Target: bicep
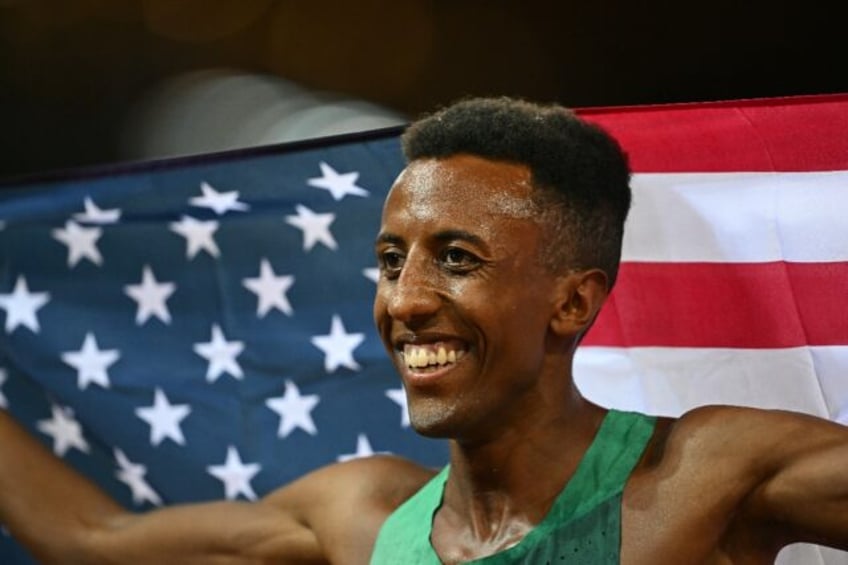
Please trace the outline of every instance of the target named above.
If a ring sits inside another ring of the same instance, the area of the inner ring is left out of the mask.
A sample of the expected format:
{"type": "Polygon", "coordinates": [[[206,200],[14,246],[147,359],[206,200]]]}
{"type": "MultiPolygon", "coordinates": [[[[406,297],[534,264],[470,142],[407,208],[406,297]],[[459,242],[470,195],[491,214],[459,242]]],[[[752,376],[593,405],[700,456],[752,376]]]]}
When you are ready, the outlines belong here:
{"type": "Polygon", "coordinates": [[[88,553],[97,562],[140,562],[200,564],[283,563],[292,565],[328,563],[368,563],[377,532],[388,514],[431,476],[433,472],[395,458],[371,458],[323,468],[277,490],[258,502],[218,502],[175,506],[140,514],[123,514],[98,528],[89,536],[88,553]]]}
{"type": "Polygon", "coordinates": [[[90,553],[103,562],[225,563],[229,564],[279,562],[295,564],[311,564],[326,563],[313,532],[277,506],[263,502],[215,502],[169,507],[142,514],[126,515],[93,532],[90,537],[90,553]]]}
{"type": "Polygon", "coordinates": [[[848,549],[848,428],[827,421],[804,417],[799,417],[784,427],[779,425],[774,432],[780,435],[771,455],[776,464],[752,496],[750,502],[751,508],[765,520],[780,525],[787,533],[788,541],[808,541],[848,549]]]}

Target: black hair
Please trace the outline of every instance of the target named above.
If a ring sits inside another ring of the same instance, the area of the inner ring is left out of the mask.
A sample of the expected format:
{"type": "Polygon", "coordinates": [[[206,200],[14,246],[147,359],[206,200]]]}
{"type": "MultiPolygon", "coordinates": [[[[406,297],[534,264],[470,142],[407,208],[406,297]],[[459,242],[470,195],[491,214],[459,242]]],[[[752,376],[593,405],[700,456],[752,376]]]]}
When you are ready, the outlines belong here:
{"type": "Polygon", "coordinates": [[[568,109],[554,104],[545,105],[507,97],[472,98],[459,101],[413,123],[406,129],[401,138],[404,155],[408,161],[468,154],[493,160],[521,164],[529,168],[535,190],[533,200],[544,220],[548,222],[551,230],[547,252],[541,260],[552,269],[597,267],[605,271],[611,288],[616,277],[620,260],[624,223],[631,203],[630,172],[626,155],[616,140],[599,126],[584,120],[568,109]]]}

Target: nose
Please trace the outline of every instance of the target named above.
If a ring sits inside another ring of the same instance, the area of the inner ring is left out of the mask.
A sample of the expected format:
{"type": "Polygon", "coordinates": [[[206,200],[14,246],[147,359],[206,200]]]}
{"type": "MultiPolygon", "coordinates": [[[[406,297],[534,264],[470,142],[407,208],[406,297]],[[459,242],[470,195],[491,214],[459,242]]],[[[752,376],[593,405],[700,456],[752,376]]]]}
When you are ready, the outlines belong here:
{"type": "Polygon", "coordinates": [[[437,288],[437,276],[435,264],[425,258],[416,258],[408,257],[398,277],[384,288],[388,314],[394,319],[409,325],[413,325],[427,319],[437,312],[441,302],[437,288]]]}

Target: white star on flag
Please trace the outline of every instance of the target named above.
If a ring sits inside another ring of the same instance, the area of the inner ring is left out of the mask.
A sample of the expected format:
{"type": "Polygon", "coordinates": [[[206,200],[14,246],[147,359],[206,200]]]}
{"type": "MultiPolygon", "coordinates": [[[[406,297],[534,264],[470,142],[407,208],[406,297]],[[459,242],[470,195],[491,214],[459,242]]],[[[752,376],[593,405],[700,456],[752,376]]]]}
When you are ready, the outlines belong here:
{"type": "Polygon", "coordinates": [[[261,319],[274,307],[290,317],[294,312],[285,294],[295,281],[294,276],[288,275],[277,276],[274,272],[270,263],[267,259],[263,258],[260,264],[260,273],[257,278],[243,278],[243,285],[258,296],[257,314],[261,319]]]}
{"type": "Polygon", "coordinates": [[[63,228],[58,228],[51,231],[54,238],[68,247],[68,258],[67,262],[69,267],[73,267],[83,258],[90,260],[93,264],[102,265],[102,257],[96,245],[97,241],[102,236],[102,229],[98,227],[87,227],[81,226],[73,221],[68,220],[63,228]]]}
{"type": "Polygon", "coordinates": [[[204,358],[209,362],[206,376],[207,382],[215,382],[222,373],[226,372],[237,379],[243,379],[243,372],[235,358],[244,350],[244,343],[240,341],[227,341],[221,329],[217,324],[212,324],[211,341],[203,343],[195,343],[193,348],[196,353],[204,358]]]}
{"type": "Polygon", "coordinates": [[[235,500],[240,493],[250,500],[255,500],[257,497],[250,483],[252,479],[261,469],[261,465],[257,463],[243,463],[237,450],[234,446],[228,446],[226,460],[223,465],[207,466],[207,472],[222,481],[225,487],[225,495],[228,500],[235,500]]]}
{"type": "Polygon", "coordinates": [[[404,428],[410,427],[410,421],[407,401],[407,397],[403,388],[396,389],[390,389],[385,391],[386,396],[401,407],[401,426],[404,428]]]}
{"type": "Polygon", "coordinates": [[[6,311],[5,331],[9,333],[22,324],[34,332],[39,332],[40,328],[36,314],[37,310],[44,306],[50,299],[50,292],[30,292],[24,275],[20,275],[17,279],[14,289],[11,293],[0,293],[0,307],[6,311]]]}
{"type": "MultiPolygon", "coordinates": [[[[0,388],[2,388],[7,378],[7,374],[5,369],[0,368],[0,388]]],[[[0,389],[0,408],[8,408],[8,402],[5,396],[0,389]]]]}
{"type": "Polygon", "coordinates": [[[388,452],[374,452],[369,440],[365,434],[360,433],[357,437],[357,441],[356,452],[352,454],[342,454],[337,457],[337,462],[344,462],[348,461],[372,456],[376,454],[388,454],[388,452]]]}
{"type": "Polygon", "coordinates": [[[249,209],[248,205],[242,202],[238,201],[239,195],[239,191],[219,192],[206,182],[202,182],[201,185],[202,196],[193,197],[188,201],[195,206],[208,208],[212,210],[218,215],[222,215],[229,211],[245,211],[249,209]]]}
{"type": "Polygon", "coordinates": [[[375,268],[366,268],[362,270],[362,274],[367,278],[375,283],[379,282],[380,273],[379,268],[373,267],[375,268]]]}
{"type": "Polygon", "coordinates": [[[137,302],[136,325],[142,325],[152,316],[159,318],[163,323],[169,324],[171,320],[170,314],[165,301],[176,291],[176,285],[171,282],[165,282],[159,283],[149,265],[143,266],[142,281],[136,285],[125,285],[125,292],[137,302]]]}
{"type": "Polygon", "coordinates": [[[359,177],[359,172],[353,172],[340,174],[328,164],[322,161],[320,165],[322,176],[308,179],[307,184],[317,188],[328,190],[336,201],[342,200],[347,195],[363,196],[368,196],[369,192],[355,184],[359,177]]]}
{"type": "Polygon", "coordinates": [[[183,215],[179,222],[172,222],[169,227],[174,232],[180,235],[186,239],[187,248],[186,255],[188,259],[192,259],[201,251],[205,251],[210,255],[217,258],[221,254],[213,237],[219,226],[219,222],[214,220],[204,221],[196,219],[190,216],[183,215]]]}
{"type": "Polygon", "coordinates": [[[70,411],[54,404],[51,405],[52,417],[47,420],[42,420],[37,422],[37,429],[53,438],[53,451],[57,456],[62,457],[70,448],[75,448],[83,452],[88,453],[90,448],[83,436],[81,426],[74,418],[70,411]]]}
{"type": "Polygon", "coordinates": [[[330,230],[330,226],[335,219],[335,214],[331,213],[317,214],[307,207],[299,204],[296,207],[297,215],[287,215],[285,222],[303,231],[303,251],[309,251],[319,242],[323,244],[331,250],[337,250],[337,244],[330,230]]]}
{"type": "Polygon", "coordinates": [[[129,487],[131,491],[134,504],[139,505],[149,502],[154,505],[159,506],[163,505],[160,497],[144,478],[147,471],[145,466],[130,461],[120,449],[114,448],[114,457],[119,467],[115,474],[118,479],[129,487]]]}
{"type": "Polygon", "coordinates": [[[353,357],[353,350],[361,344],[365,338],[364,333],[355,333],[347,334],[340,315],[333,314],[329,335],[312,336],[311,342],[325,353],[324,365],[327,373],[333,373],[340,365],[353,370],[359,370],[360,366],[353,357]]]}
{"type": "Polygon", "coordinates": [[[154,404],[149,407],[136,408],[135,412],[137,416],[149,424],[151,428],[150,437],[150,445],[157,446],[165,439],[169,438],[179,445],[185,445],[185,440],[180,425],[181,421],[190,414],[191,408],[187,405],[172,405],[162,390],[157,387],[154,394],[154,404]]]}
{"type": "Polygon", "coordinates": [[[120,352],[116,350],[99,350],[95,335],[89,331],[85,336],[81,350],[61,353],[61,357],[64,362],[77,370],[77,382],[79,390],[85,390],[89,383],[94,383],[108,389],[110,385],[107,369],[120,358],[120,352]]]}
{"type": "Polygon", "coordinates": [[[111,209],[107,210],[99,208],[90,197],[86,197],[84,201],[84,206],[85,212],[74,214],[73,218],[78,221],[83,223],[100,224],[116,223],[121,217],[121,209],[111,209]]]}
{"type": "Polygon", "coordinates": [[[281,417],[278,432],[278,437],[285,438],[297,427],[312,435],[317,435],[317,430],[311,415],[311,411],[319,402],[319,395],[307,395],[301,396],[299,389],[293,382],[286,380],[284,396],[267,399],[265,404],[281,417]]]}

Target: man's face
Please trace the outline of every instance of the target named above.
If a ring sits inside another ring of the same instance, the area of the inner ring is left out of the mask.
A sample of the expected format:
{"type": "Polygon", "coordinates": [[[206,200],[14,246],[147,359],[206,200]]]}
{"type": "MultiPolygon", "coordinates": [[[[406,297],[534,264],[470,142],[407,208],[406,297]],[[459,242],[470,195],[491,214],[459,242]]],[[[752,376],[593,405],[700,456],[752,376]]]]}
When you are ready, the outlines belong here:
{"type": "Polygon", "coordinates": [[[541,227],[529,198],[532,190],[530,170],[523,166],[461,155],[448,158],[413,161],[399,177],[386,200],[376,250],[381,271],[374,307],[375,320],[382,339],[402,379],[407,393],[411,420],[416,430],[427,436],[478,439],[520,417],[538,395],[535,388],[545,360],[550,319],[556,307],[553,292],[555,277],[540,264],[541,227]]]}

